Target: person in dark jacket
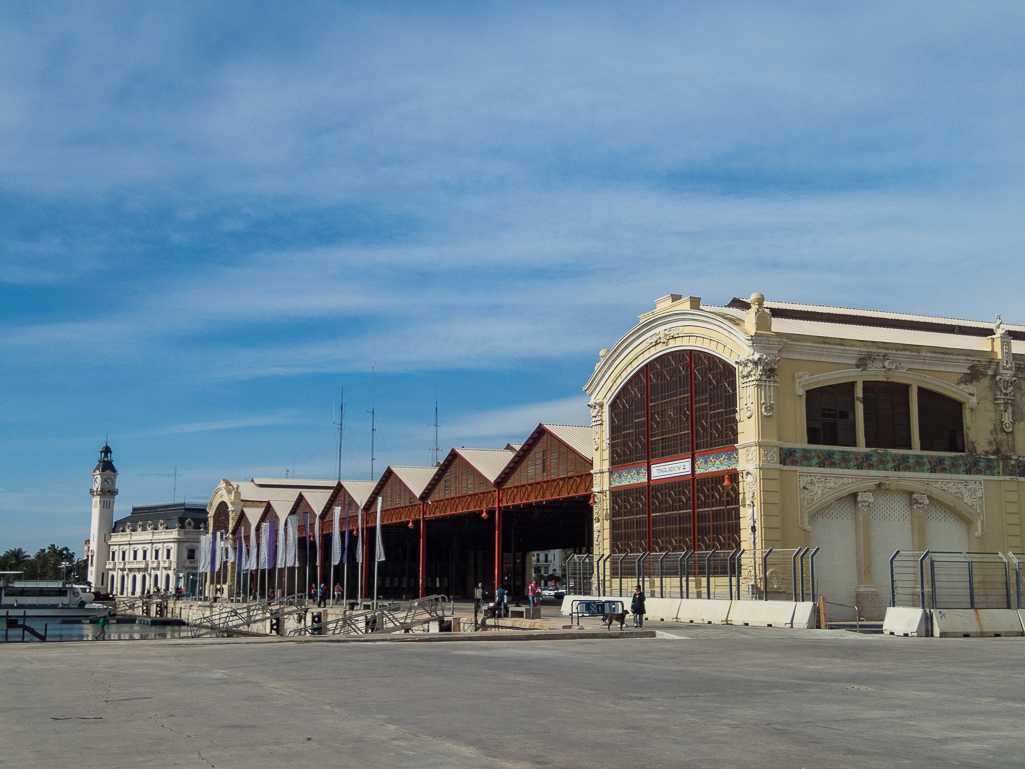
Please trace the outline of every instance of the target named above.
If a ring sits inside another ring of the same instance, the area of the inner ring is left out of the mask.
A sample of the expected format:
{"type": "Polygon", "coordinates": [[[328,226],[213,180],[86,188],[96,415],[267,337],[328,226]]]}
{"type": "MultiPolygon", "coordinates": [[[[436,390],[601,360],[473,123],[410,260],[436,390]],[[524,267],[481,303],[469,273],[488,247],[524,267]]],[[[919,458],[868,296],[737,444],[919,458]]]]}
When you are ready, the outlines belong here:
{"type": "Polygon", "coordinates": [[[631,611],[633,615],[634,628],[642,628],[645,611],[645,596],[640,585],[636,585],[631,605],[631,611]]]}

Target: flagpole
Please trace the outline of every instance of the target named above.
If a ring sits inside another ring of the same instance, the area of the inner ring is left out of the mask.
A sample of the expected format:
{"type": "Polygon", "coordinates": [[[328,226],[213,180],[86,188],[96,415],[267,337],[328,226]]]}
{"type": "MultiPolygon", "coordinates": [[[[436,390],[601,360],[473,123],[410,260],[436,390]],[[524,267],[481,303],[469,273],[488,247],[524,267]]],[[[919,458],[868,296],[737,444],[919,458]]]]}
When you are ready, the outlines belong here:
{"type": "Polygon", "coordinates": [[[378,601],[378,568],[380,560],[381,540],[382,497],[378,496],[377,503],[376,529],[375,552],[374,587],[374,594],[373,607],[376,612],[378,601]]]}
{"type": "Polygon", "coordinates": [[[306,548],[306,558],[304,562],[304,601],[308,601],[309,593],[309,540],[310,536],[309,523],[309,512],[304,513],[304,536],[306,548]]]}
{"type": "Polygon", "coordinates": [[[357,560],[358,586],[357,601],[361,610],[363,599],[363,555],[364,557],[363,549],[362,506],[358,510],[357,533],[357,560]]]}
{"type": "Polygon", "coordinates": [[[344,547],[342,560],[343,566],[343,614],[347,607],[347,588],[348,566],[348,550],[349,528],[349,505],[346,503],[345,512],[345,522],[344,547]]]}

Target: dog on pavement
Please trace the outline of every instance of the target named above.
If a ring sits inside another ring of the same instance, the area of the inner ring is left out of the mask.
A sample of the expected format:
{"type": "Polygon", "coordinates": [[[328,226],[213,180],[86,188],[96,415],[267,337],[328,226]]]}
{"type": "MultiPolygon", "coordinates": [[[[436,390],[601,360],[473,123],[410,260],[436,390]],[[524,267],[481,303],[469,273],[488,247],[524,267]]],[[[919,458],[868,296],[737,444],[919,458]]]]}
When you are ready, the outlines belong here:
{"type": "Polygon", "coordinates": [[[624,628],[625,622],[628,615],[627,610],[619,613],[611,613],[606,616],[607,629],[610,631],[612,626],[615,622],[619,622],[621,632],[624,628]]]}

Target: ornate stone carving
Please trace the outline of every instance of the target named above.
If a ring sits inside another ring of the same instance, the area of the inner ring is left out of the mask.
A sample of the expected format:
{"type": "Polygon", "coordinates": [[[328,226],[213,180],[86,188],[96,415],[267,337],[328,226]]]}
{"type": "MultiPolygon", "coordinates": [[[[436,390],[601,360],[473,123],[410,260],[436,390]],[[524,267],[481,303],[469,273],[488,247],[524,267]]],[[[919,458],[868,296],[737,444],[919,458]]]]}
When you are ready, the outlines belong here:
{"type": "Polygon", "coordinates": [[[798,480],[801,496],[799,519],[799,525],[806,530],[810,530],[807,510],[819,502],[824,495],[851,485],[864,482],[864,478],[860,477],[819,474],[800,474],[798,480]]]}
{"type": "Polygon", "coordinates": [[[953,496],[962,499],[966,505],[972,509],[980,521],[983,515],[983,482],[979,480],[953,481],[945,480],[941,481],[937,480],[929,484],[953,496]]]}
{"type": "Polygon", "coordinates": [[[752,446],[751,447],[747,447],[745,452],[746,464],[752,465],[757,463],[757,448],[752,446]]]}
{"type": "Polygon", "coordinates": [[[683,327],[678,326],[663,329],[648,336],[645,341],[646,345],[654,348],[665,347],[673,339],[686,335],[688,333],[683,327]]]}
{"type": "Polygon", "coordinates": [[[874,501],[873,493],[869,492],[861,492],[857,494],[857,505],[864,510],[870,510],[874,501]]]}
{"type": "Polygon", "coordinates": [[[775,446],[763,446],[761,449],[761,461],[766,464],[779,464],[779,449],[775,446]]]}
{"type": "Polygon", "coordinates": [[[1005,398],[1010,399],[1014,399],[1014,390],[1016,379],[1013,374],[1004,374],[1002,373],[997,375],[995,380],[996,384],[996,396],[999,400],[1005,398]]]}
{"type": "Polygon", "coordinates": [[[869,371],[880,371],[884,372],[897,371],[907,371],[908,367],[907,364],[890,359],[887,355],[866,355],[859,359],[855,364],[857,368],[869,371]]]}
{"type": "Polygon", "coordinates": [[[604,403],[601,401],[592,401],[588,404],[591,410],[591,422],[593,442],[593,447],[596,452],[601,448],[603,436],[603,417],[604,403]]]}
{"type": "Polygon", "coordinates": [[[1000,356],[998,368],[995,378],[996,395],[995,399],[1001,422],[1002,429],[1007,433],[1013,433],[1014,427],[1014,406],[1016,381],[1011,339],[1004,328],[998,315],[998,321],[994,329],[994,350],[998,352],[1000,356]]]}
{"type": "Polygon", "coordinates": [[[911,494],[911,506],[914,511],[923,512],[928,507],[929,501],[928,495],[924,494],[911,494]]]}
{"type": "Polygon", "coordinates": [[[778,382],[778,368],[781,358],[776,355],[756,352],[740,357],[737,362],[738,372],[743,393],[743,401],[742,412],[745,418],[749,419],[753,417],[757,402],[764,417],[772,417],[774,413],[774,392],[778,382]]]}

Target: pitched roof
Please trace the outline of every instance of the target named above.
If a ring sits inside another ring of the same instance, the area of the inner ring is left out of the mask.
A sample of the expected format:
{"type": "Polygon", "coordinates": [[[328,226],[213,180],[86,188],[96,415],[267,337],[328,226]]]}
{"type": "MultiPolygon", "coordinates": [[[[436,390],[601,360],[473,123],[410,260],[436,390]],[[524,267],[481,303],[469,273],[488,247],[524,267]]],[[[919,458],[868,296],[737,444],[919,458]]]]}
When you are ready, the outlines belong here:
{"type": "MultiPolygon", "coordinates": [[[[419,498],[438,469],[435,467],[397,466],[389,466],[389,469],[419,498]]],[[[366,496],[369,500],[370,493],[366,496]]]]}
{"type": "Polygon", "coordinates": [[[591,426],[566,425],[542,423],[542,426],[557,438],[589,461],[593,461],[593,435],[591,426]]]}
{"type": "Polygon", "coordinates": [[[333,491],[320,491],[304,490],[301,495],[309,504],[315,513],[319,516],[323,511],[332,495],[333,491]]]}
{"type": "Polygon", "coordinates": [[[361,506],[365,504],[367,500],[370,496],[376,484],[374,481],[364,481],[360,480],[350,481],[342,480],[342,485],[357,504],[361,506]]]}
{"type": "Polygon", "coordinates": [[[485,477],[492,485],[516,453],[507,449],[471,449],[459,448],[453,450],[461,456],[473,467],[485,477]]]}
{"type": "Polygon", "coordinates": [[[333,488],[337,482],[333,480],[282,478],[254,478],[250,481],[258,487],[267,488],[333,488]]]}

